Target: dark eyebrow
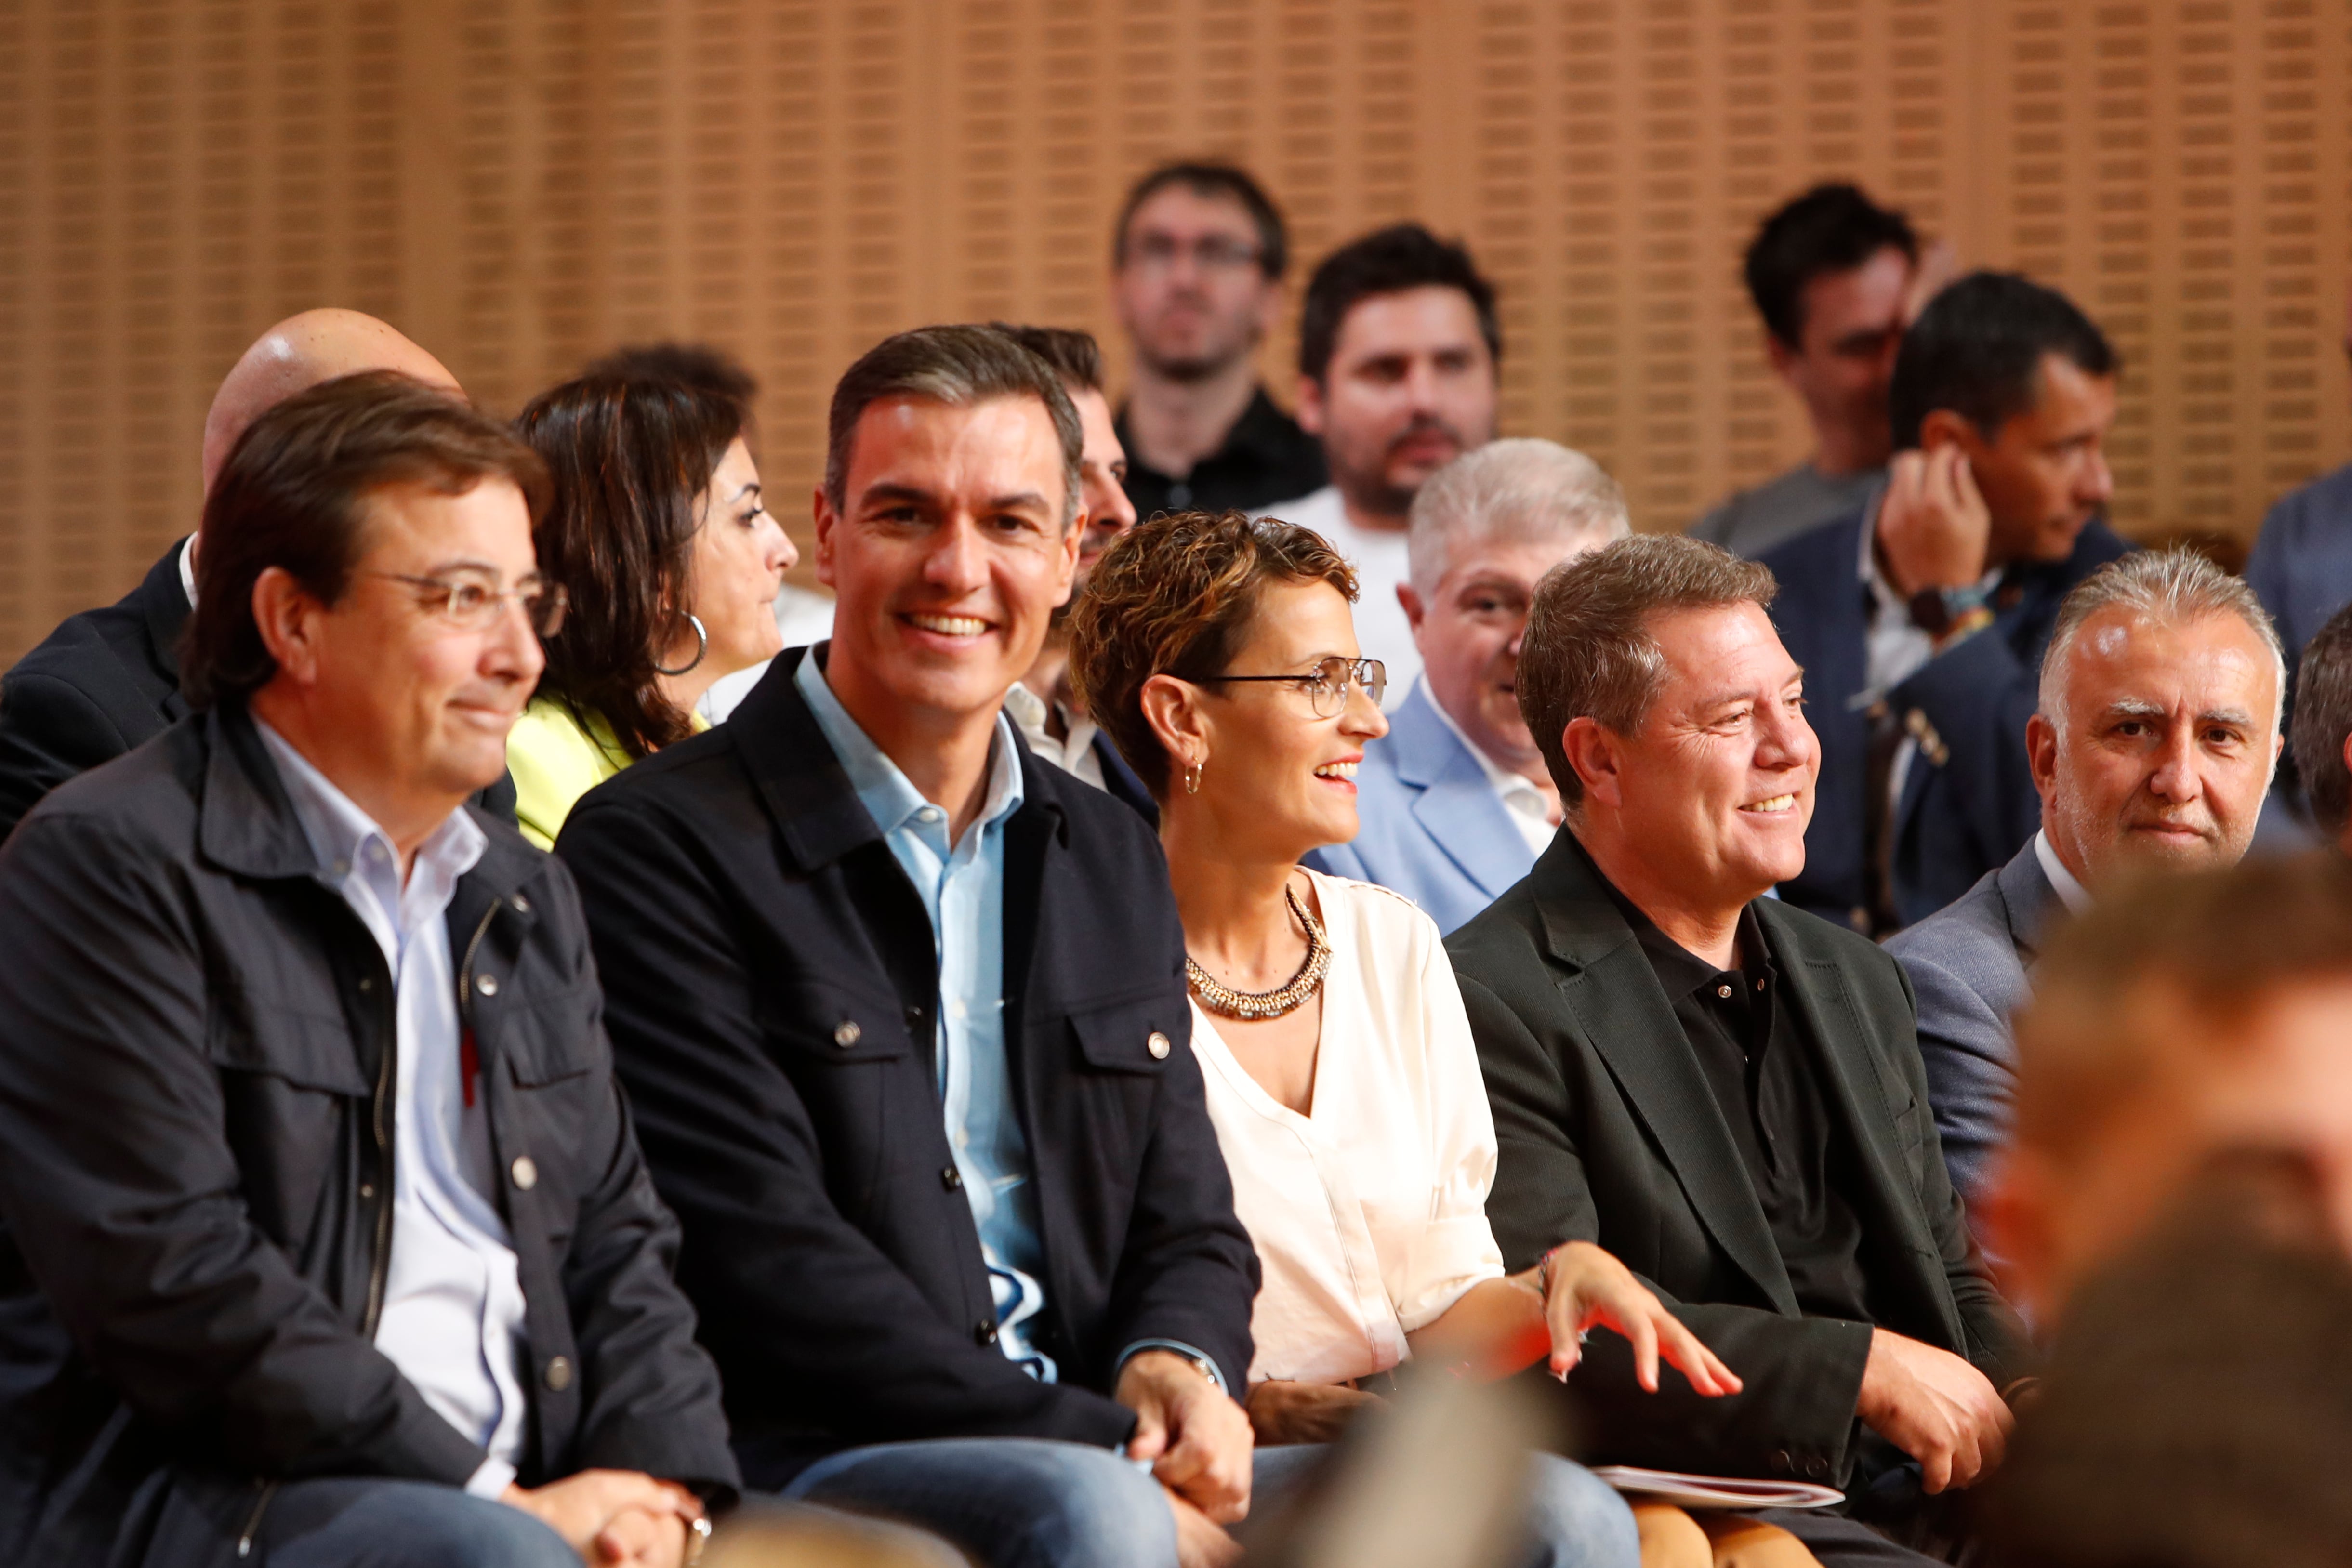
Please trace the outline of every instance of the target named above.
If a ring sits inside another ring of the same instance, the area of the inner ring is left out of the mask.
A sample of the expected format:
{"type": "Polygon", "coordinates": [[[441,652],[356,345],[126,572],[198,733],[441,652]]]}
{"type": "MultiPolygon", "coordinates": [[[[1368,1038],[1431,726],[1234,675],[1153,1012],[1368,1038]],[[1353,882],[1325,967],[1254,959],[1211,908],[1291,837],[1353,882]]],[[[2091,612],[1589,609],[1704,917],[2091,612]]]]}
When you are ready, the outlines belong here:
{"type": "Polygon", "coordinates": [[[998,511],[1013,510],[1028,507],[1049,509],[1052,505],[1041,493],[1030,491],[992,497],[990,502],[990,509],[998,511]]]}
{"type": "Polygon", "coordinates": [[[860,498],[861,507],[878,500],[908,502],[928,505],[937,500],[933,493],[915,486],[881,481],[870,486],[860,498]]]}
{"type": "Polygon", "coordinates": [[[762,485],[756,480],[747,483],[736,492],[738,500],[745,496],[758,496],[762,494],[762,485]]]}

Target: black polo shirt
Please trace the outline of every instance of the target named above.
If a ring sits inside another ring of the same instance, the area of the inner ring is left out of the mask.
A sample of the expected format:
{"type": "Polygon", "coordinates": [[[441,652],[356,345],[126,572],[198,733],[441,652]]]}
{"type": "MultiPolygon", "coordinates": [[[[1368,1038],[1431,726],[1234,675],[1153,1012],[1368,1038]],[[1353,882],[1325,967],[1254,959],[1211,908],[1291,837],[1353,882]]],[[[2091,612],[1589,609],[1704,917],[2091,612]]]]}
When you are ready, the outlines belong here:
{"type": "Polygon", "coordinates": [[[1788,999],[1754,907],[1742,910],[1738,932],[1738,969],[1719,969],[1667,937],[1640,909],[1612,886],[1609,891],[1638,937],[1720,1110],[1761,1207],[1801,1309],[1806,1315],[1874,1323],[1861,1255],[1864,1228],[1844,1194],[1853,1183],[1852,1161],[1832,1132],[1819,1071],[1820,1048],[1788,999]]]}
{"type": "Polygon", "coordinates": [[[1320,444],[1276,405],[1261,385],[1218,449],[1181,477],[1163,475],[1144,465],[1136,455],[1124,405],[1115,421],[1118,436],[1129,457],[1125,488],[1139,517],[1147,518],[1161,511],[1256,509],[1307,495],[1328,484],[1328,474],[1320,444]]]}

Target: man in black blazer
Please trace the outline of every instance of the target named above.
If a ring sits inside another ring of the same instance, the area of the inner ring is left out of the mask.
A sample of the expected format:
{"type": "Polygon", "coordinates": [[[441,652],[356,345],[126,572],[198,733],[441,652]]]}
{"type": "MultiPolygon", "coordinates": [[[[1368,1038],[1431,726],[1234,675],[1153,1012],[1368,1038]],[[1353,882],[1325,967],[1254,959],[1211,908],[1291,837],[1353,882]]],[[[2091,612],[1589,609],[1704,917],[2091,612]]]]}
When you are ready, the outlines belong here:
{"type": "MultiPolygon", "coordinates": [[[[175,542],[131,591],[116,603],[70,616],[0,679],[0,841],[51,789],[154,737],[190,712],[180,692],[179,641],[193,605],[197,537],[175,542]]],[[[272,327],[247,350],[218,389],[205,423],[202,475],[205,496],[239,436],[260,413],[310,386],[338,376],[370,370],[394,370],[462,397],[454,377],[430,354],[381,320],[350,310],[325,308],[302,312],[272,327]]],[[[504,779],[477,798],[477,803],[512,820],[512,786],[504,779]]]]}
{"type": "Polygon", "coordinates": [[[1930,302],[1899,349],[1890,394],[1896,453],[1885,491],[1856,515],[1802,535],[1760,556],[1781,587],[1771,614],[1790,655],[1804,668],[1822,757],[1819,804],[1808,834],[1805,867],[1780,894],[1804,909],[1881,936],[1943,908],[2011,858],[2036,831],[2041,810],[2026,758],[2024,727],[2035,709],[2040,662],[2065,593],[2128,547],[2096,519],[2113,493],[2102,443],[2115,418],[2118,358],[2095,325],[2064,297],[2014,275],[1977,273],[1953,283],[1930,302]]]}
{"type": "Polygon", "coordinates": [[[833,641],[782,654],[727,724],[633,766],[579,802],[557,845],[583,887],[617,1059],[659,1188],[685,1228],[679,1272],[721,1371],[738,1450],[751,1485],[921,1521],[996,1568],[1214,1561],[1250,1495],[1250,1430],[1239,1406],[1257,1277],[1189,1047],[1182,935],[1157,841],[1129,808],[1030,755],[1001,711],[1005,691],[1032,663],[1077,562],[1079,421],[1057,376],[1009,337],[955,326],[899,334],[867,353],[835,389],[825,483],[816,500],[816,562],[837,596],[833,641]]]}
{"type": "Polygon", "coordinates": [[[1568,807],[1567,828],[1526,880],[1448,939],[1495,1108],[1500,1162],[1488,1211],[1509,1268],[1524,1268],[1568,1240],[1591,1240],[1622,1257],[1746,1382],[1740,1395],[1701,1400],[1681,1384],[1644,1396],[1616,1342],[1599,1339],[1570,1384],[1595,1458],[1679,1469],[1829,1482],[1849,1490],[1852,1515],[1775,1514],[1826,1562],[1920,1562],[1859,1519],[1913,1534],[1935,1524],[1917,1494],[1969,1485],[1996,1466],[2010,1421],[2002,1396],[2023,1372],[2023,1333],[1988,1280],[1942,1162],[1914,1031],[1912,996],[1898,965],[1864,937],[1762,895],[1801,867],[1820,750],[1803,715],[1803,678],[1766,617],[1774,585],[1764,569],[1689,538],[1654,535],[1622,541],[1553,572],[1539,588],[1518,666],[1518,697],[1568,807]]]}

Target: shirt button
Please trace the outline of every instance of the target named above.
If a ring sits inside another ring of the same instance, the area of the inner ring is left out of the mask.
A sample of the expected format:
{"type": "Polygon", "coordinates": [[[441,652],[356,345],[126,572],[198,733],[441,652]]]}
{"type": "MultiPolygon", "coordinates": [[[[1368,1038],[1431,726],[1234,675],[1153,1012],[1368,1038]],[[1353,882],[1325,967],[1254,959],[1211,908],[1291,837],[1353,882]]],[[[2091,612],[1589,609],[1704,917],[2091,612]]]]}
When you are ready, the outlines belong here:
{"type": "Polygon", "coordinates": [[[1187,483],[1178,482],[1170,486],[1169,499],[1171,507],[1179,509],[1191,507],[1194,494],[1187,483]]]}
{"type": "Polygon", "coordinates": [[[364,1200],[371,1200],[374,1197],[375,1189],[373,1184],[363,1182],[359,1188],[359,1195],[364,1200]]]}
{"type": "Polygon", "coordinates": [[[374,987],[373,977],[369,976],[362,976],[358,982],[358,990],[364,995],[373,993],[374,987]]]}
{"type": "Polygon", "coordinates": [[[962,1177],[958,1168],[951,1165],[943,1168],[940,1174],[943,1186],[950,1190],[960,1190],[963,1185],[962,1177]]]}
{"type": "Polygon", "coordinates": [[[1171,1052],[1171,1041],[1163,1032],[1154,1030],[1148,1035],[1146,1044],[1147,1052],[1155,1060],[1165,1060],[1171,1052]]]}
{"type": "Polygon", "coordinates": [[[862,1036],[862,1030],[855,1020],[845,1019],[837,1025],[833,1035],[834,1041],[837,1047],[846,1050],[856,1045],[862,1036]]]}
{"type": "Polygon", "coordinates": [[[997,1323],[992,1321],[982,1321],[975,1323],[973,1331],[975,1342],[980,1344],[985,1345],[996,1343],[999,1332],[997,1323]]]}
{"type": "Polygon", "coordinates": [[[942,820],[943,814],[938,807],[928,805],[919,809],[916,814],[918,821],[927,824],[934,824],[942,820]]]}
{"type": "Polygon", "coordinates": [[[530,907],[528,899],[520,894],[517,894],[510,899],[510,906],[517,914],[529,914],[530,907]]]}
{"type": "Polygon", "coordinates": [[[510,1174],[515,1186],[521,1190],[528,1191],[535,1187],[538,1177],[535,1163],[528,1155],[516,1156],[510,1166],[510,1174]]]}
{"type": "Polygon", "coordinates": [[[572,1381],[573,1369],[569,1358],[558,1354],[549,1360],[543,1373],[543,1381],[550,1391],[561,1393],[568,1389],[572,1381]]]}
{"type": "Polygon", "coordinates": [[[1729,998],[1733,993],[1733,987],[1727,983],[1722,983],[1717,988],[1717,995],[1722,998],[1729,998]]]}
{"type": "Polygon", "coordinates": [[[495,997],[499,989],[499,981],[494,975],[486,973],[477,977],[476,988],[480,995],[486,998],[495,997]]]}

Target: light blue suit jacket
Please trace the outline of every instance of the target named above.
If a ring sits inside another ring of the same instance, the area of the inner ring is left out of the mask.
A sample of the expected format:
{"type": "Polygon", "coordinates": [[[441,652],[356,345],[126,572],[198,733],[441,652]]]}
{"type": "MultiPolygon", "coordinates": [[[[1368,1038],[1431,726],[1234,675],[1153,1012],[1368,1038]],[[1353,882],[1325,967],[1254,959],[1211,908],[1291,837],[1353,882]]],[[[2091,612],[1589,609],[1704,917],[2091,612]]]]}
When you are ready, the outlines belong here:
{"type": "Polygon", "coordinates": [[[1537,859],[1477,759],[1437,711],[1425,685],[1418,683],[1391,717],[1389,736],[1369,744],[1358,777],[1360,831],[1353,842],[1310,851],[1304,862],[1330,874],[1379,883],[1412,899],[1447,934],[1463,925],[1528,874],[1537,859]]]}
{"type": "Polygon", "coordinates": [[[1953,1184],[1967,1203],[1977,1200],[1996,1155],[2007,1145],[2013,1126],[2017,1061],[2011,1015],[2029,996],[2029,970],[2046,930],[2064,907],[2029,841],[2005,865],[1982,876],[1959,900],[1895,936],[1885,944],[1911,977],[1917,1000],[1917,1038],[1927,1073],[1931,1107],[1953,1184]]]}

